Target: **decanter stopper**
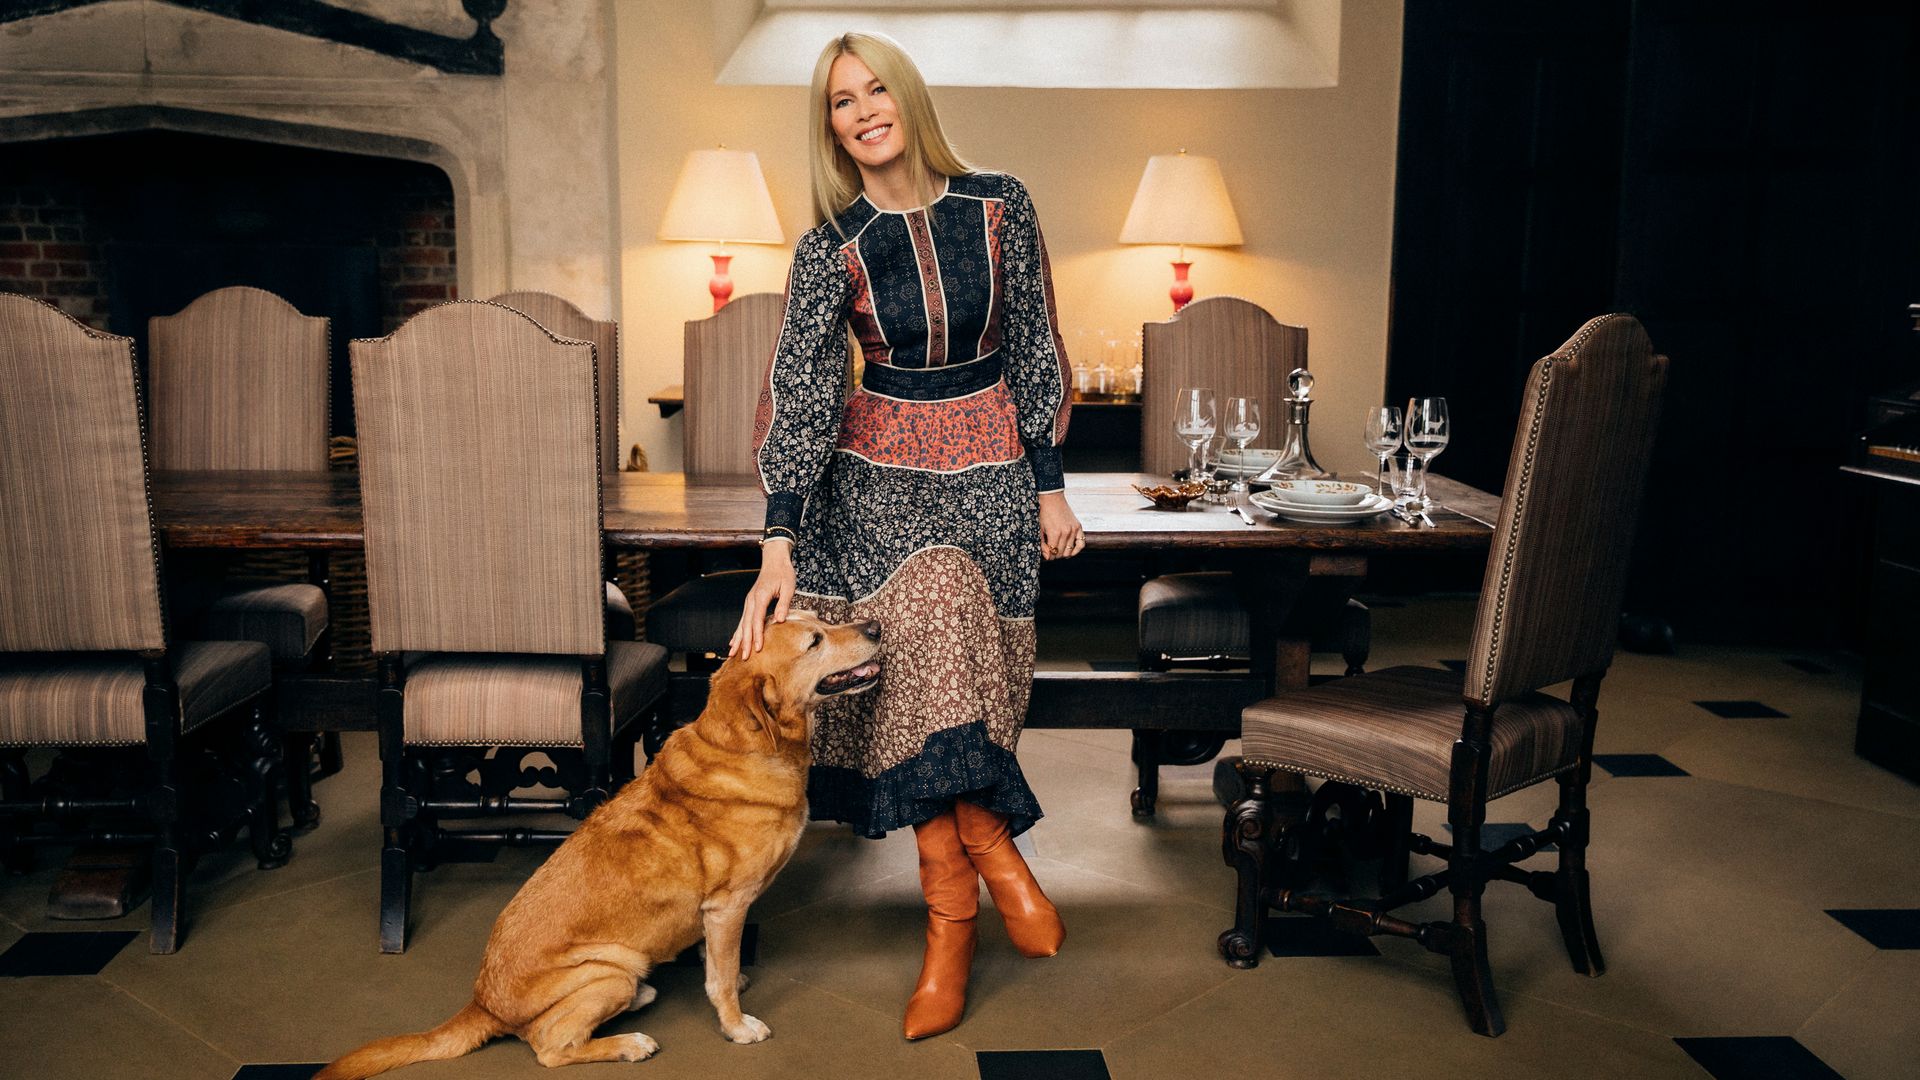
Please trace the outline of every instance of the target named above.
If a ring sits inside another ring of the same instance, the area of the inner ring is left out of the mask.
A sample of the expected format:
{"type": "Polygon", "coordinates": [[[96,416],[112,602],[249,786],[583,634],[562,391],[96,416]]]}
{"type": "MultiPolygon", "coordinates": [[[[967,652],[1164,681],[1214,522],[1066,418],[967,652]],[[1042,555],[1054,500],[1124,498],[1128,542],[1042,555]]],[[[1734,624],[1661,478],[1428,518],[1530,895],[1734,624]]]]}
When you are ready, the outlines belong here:
{"type": "Polygon", "coordinates": [[[1253,479],[1257,481],[1271,481],[1279,479],[1321,479],[1331,475],[1314,461],[1310,448],[1308,434],[1313,376],[1304,368],[1296,368],[1287,376],[1287,385],[1290,396],[1286,402],[1286,426],[1278,458],[1274,464],[1253,479]]]}

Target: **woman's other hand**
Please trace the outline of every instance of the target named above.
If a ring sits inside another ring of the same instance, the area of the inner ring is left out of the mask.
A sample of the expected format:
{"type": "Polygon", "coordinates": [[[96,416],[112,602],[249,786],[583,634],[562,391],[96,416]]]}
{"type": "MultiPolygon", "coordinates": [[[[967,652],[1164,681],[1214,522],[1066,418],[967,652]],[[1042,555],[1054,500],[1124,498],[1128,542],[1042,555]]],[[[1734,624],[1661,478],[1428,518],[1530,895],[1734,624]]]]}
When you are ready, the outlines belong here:
{"type": "Polygon", "coordinates": [[[1039,513],[1042,557],[1046,560],[1069,558],[1080,553],[1086,546],[1081,524],[1069,506],[1063,492],[1050,492],[1039,495],[1039,513]]]}
{"type": "Polygon", "coordinates": [[[791,559],[792,544],[784,540],[770,540],[761,545],[761,569],[745,600],[741,620],[729,644],[728,657],[749,656],[763,648],[769,604],[774,604],[773,621],[782,622],[787,616],[796,585],[796,575],[791,559]]]}

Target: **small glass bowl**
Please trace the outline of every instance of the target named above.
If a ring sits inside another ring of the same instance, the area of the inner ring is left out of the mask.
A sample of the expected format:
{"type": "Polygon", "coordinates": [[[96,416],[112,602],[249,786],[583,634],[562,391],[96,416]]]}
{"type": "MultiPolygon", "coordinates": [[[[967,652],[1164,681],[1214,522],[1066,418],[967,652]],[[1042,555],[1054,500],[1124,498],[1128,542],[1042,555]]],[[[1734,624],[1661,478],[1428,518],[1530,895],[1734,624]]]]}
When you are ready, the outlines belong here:
{"type": "Polygon", "coordinates": [[[1152,502],[1158,510],[1184,510],[1191,501],[1208,493],[1208,485],[1201,482],[1180,482],[1146,487],[1132,485],[1137,492],[1152,502]]]}

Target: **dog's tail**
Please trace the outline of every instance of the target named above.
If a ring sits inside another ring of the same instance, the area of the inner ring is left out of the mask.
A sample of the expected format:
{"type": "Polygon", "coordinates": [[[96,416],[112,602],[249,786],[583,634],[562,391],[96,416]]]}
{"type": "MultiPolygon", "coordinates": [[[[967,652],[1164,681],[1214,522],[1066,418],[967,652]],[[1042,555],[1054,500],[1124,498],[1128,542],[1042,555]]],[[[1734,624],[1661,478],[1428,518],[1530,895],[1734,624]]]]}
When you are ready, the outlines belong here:
{"type": "Polygon", "coordinates": [[[454,1058],[473,1051],[489,1040],[508,1031],[508,1027],[474,1001],[442,1025],[425,1032],[395,1036],[377,1040],[348,1053],[316,1073],[313,1080],[362,1080],[416,1062],[454,1058]]]}

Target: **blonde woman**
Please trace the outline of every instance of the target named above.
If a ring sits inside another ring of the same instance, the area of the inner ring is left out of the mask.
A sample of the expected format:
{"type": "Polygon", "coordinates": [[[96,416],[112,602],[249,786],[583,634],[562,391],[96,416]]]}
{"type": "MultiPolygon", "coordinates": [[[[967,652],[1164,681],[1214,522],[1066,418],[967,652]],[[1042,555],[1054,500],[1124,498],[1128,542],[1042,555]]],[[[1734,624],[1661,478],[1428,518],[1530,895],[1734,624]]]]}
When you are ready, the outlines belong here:
{"type": "Polygon", "coordinates": [[[885,671],[875,691],[832,701],[819,715],[809,789],[813,817],[847,822],[869,837],[912,826],[930,915],[922,971],[902,1028],[909,1040],[945,1032],[961,1020],[974,945],[979,881],[983,878],[1018,950],[1035,958],[1057,953],[1065,928],[1011,840],[1042,814],[1014,755],[1031,687],[1035,639],[1032,619],[1040,561],[1074,556],[1085,546],[1080,526],[1064,497],[1059,445],[1067,429],[1069,368],[1056,323],[1047,255],[1031,202],[1019,180],[968,166],[947,142],[922,76],[897,42],[854,32],[831,41],[816,64],[810,96],[813,200],[819,223],[796,243],[782,330],[761,395],[754,438],[768,503],[761,569],[731,644],[735,653],[760,649],[769,606],[777,622],[797,603],[831,620],[873,619],[884,626],[885,671]],[[861,385],[848,393],[847,325],[864,353],[861,385]]]}

